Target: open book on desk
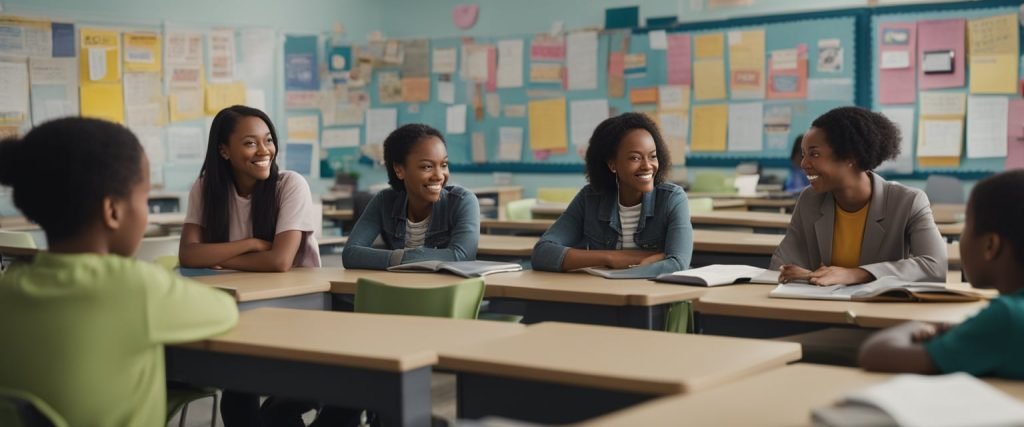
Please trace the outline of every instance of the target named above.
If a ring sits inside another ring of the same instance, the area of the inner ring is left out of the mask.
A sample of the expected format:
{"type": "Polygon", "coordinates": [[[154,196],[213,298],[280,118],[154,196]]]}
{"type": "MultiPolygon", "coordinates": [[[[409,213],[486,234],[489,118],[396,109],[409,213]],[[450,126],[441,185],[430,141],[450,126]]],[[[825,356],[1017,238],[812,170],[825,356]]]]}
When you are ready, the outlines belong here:
{"type": "Polygon", "coordinates": [[[571,270],[571,272],[581,272],[609,279],[648,279],[652,278],[652,274],[644,271],[638,267],[622,269],[614,269],[598,267],[587,267],[571,270]]]}
{"type": "Polygon", "coordinates": [[[853,301],[893,302],[964,302],[977,301],[985,298],[979,293],[962,290],[950,289],[944,283],[910,282],[898,279],[893,276],[885,276],[874,281],[857,285],[846,285],[818,286],[809,284],[795,283],[780,284],[769,293],[769,297],[780,298],[811,299],[853,301]]]}
{"type": "Polygon", "coordinates": [[[469,278],[474,277],[480,277],[496,273],[521,271],[522,267],[518,264],[488,261],[421,261],[388,267],[387,270],[393,272],[449,272],[460,276],[469,278]]]}
{"type": "Polygon", "coordinates": [[[888,381],[849,393],[843,401],[833,406],[817,408],[812,411],[814,424],[834,427],[876,425],[929,426],[1024,425],[1024,404],[981,380],[965,373],[955,373],[941,376],[899,375],[888,381]]]}
{"type": "Polygon", "coordinates": [[[723,265],[715,264],[703,267],[671,273],[662,274],[651,280],[661,282],[712,287],[740,283],[778,284],[779,272],[745,265],[723,265]]]}

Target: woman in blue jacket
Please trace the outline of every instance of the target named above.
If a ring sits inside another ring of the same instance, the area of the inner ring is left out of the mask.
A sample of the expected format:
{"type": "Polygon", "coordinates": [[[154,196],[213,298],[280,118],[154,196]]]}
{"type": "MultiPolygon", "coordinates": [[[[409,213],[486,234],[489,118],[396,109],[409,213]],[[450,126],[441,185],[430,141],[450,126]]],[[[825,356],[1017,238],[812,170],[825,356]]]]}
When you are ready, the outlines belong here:
{"type": "Polygon", "coordinates": [[[569,271],[586,267],[603,267],[617,269],[631,268],[630,277],[650,277],[689,268],[693,248],[692,231],[686,196],[680,187],[664,180],[671,168],[668,150],[656,126],[647,116],[637,113],[626,113],[606,120],[597,126],[590,140],[586,156],[586,174],[589,182],[575,197],[566,210],[544,234],[534,248],[532,262],[534,269],[548,271],[569,271]]]}

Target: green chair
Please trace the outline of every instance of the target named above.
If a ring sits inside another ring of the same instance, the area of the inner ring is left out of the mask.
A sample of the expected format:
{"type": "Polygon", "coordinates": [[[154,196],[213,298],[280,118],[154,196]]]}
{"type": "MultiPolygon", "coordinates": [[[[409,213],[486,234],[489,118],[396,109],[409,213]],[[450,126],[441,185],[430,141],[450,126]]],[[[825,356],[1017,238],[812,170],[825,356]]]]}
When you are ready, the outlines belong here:
{"type": "Polygon", "coordinates": [[[697,173],[694,181],[690,189],[691,192],[706,193],[735,193],[736,189],[732,185],[726,175],[719,172],[708,171],[697,173]]]}
{"type": "Polygon", "coordinates": [[[28,392],[0,387],[0,426],[11,427],[67,427],[68,423],[51,407],[42,400],[28,392]]]}
{"type": "Polygon", "coordinates": [[[709,197],[699,197],[697,198],[689,199],[689,208],[691,213],[705,213],[713,211],[714,204],[713,203],[713,199],[709,197]]]}
{"type": "Polygon", "coordinates": [[[684,301],[671,304],[666,315],[665,327],[664,330],[668,332],[679,333],[694,333],[694,318],[692,302],[688,301],[684,301]]]}
{"type": "Polygon", "coordinates": [[[160,256],[154,259],[153,262],[158,265],[170,271],[174,271],[178,266],[179,261],[178,256],[174,255],[166,255],[164,256],[160,256]]]}
{"type": "Polygon", "coordinates": [[[539,187],[537,190],[537,199],[544,202],[567,203],[572,201],[579,189],[574,187],[539,187]]]}
{"type": "Polygon", "coordinates": [[[484,282],[482,278],[471,278],[447,286],[428,288],[415,288],[394,286],[366,278],[358,278],[354,306],[354,312],[369,313],[411,315],[463,319],[476,319],[484,293],[484,282]]]}
{"type": "Polygon", "coordinates": [[[210,388],[194,387],[186,385],[168,384],[167,397],[167,401],[166,422],[170,422],[175,414],[180,411],[181,415],[179,419],[179,427],[185,427],[188,411],[188,407],[190,403],[196,400],[209,397],[213,398],[213,403],[211,417],[211,427],[216,427],[217,412],[219,405],[219,395],[216,388],[210,388]]]}
{"type": "Polygon", "coordinates": [[[532,213],[531,208],[537,204],[537,199],[530,198],[532,199],[523,199],[509,202],[506,207],[506,216],[508,220],[515,221],[526,221],[532,219],[532,213]]]}

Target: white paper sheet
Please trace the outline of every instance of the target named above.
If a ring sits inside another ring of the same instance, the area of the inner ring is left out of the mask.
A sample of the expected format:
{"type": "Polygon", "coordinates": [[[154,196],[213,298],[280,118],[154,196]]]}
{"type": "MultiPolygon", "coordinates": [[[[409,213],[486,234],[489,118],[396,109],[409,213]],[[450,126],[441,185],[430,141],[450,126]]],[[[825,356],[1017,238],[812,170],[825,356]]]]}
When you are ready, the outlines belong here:
{"type": "Polygon", "coordinates": [[[339,129],[323,129],[321,137],[321,144],[322,148],[356,147],[360,145],[360,128],[343,128],[339,129]]]}
{"type": "Polygon", "coordinates": [[[228,83],[235,80],[235,41],[233,29],[216,29],[209,32],[207,36],[209,52],[209,72],[210,82],[215,83],[228,83]]]}
{"type": "Polygon", "coordinates": [[[391,108],[382,108],[378,109],[370,109],[365,113],[366,123],[366,144],[382,144],[388,135],[397,128],[397,109],[391,108]]]}
{"type": "Polygon", "coordinates": [[[497,43],[497,87],[502,88],[514,88],[523,86],[523,40],[519,39],[513,39],[511,40],[502,40],[497,43]]]}
{"type": "Polygon", "coordinates": [[[246,105],[252,108],[255,108],[265,112],[266,110],[266,100],[265,91],[260,89],[246,89],[246,105]]]}
{"type": "Polygon", "coordinates": [[[29,75],[28,64],[23,60],[18,61],[0,61],[0,113],[7,117],[14,115],[19,116],[21,120],[29,120],[29,75]]]}
{"type": "Polygon", "coordinates": [[[688,115],[677,113],[658,114],[660,132],[661,131],[666,140],[686,139],[689,133],[689,120],[688,115]]]}
{"type": "Polygon", "coordinates": [[[268,28],[249,28],[239,30],[240,48],[240,57],[238,61],[240,65],[236,71],[236,75],[250,85],[265,86],[271,84],[273,77],[273,68],[266,65],[274,63],[274,58],[276,34],[275,30],[268,28]]]}
{"type": "Polygon", "coordinates": [[[598,124],[609,117],[609,108],[607,99],[596,99],[594,100],[585,100],[571,101],[570,106],[570,110],[571,114],[570,123],[571,140],[573,145],[587,145],[589,140],[598,124]]]}
{"type": "Polygon", "coordinates": [[[668,45],[667,40],[667,35],[665,30],[656,30],[648,32],[649,50],[666,50],[668,45]]]}
{"type": "Polygon", "coordinates": [[[689,106],[690,91],[689,86],[683,85],[661,85],[658,89],[658,96],[659,108],[662,110],[687,110],[689,106]]]}
{"type": "Polygon", "coordinates": [[[169,158],[173,162],[179,162],[202,161],[204,154],[203,128],[195,127],[170,127],[166,129],[167,141],[167,150],[169,158]]]}
{"type": "Polygon", "coordinates": [[[920,109],[919,115],[924,116],[947,115],[956,116],[963,116],[966,112],[966,94],[963,92],[927,92],[919,92],[919,100],[918,104],[920,109]]]}
{"type": "Polygon", "coordinates": [[[77,58],[41,58],[31,57],[29,61],[29,70],[32,125],[38,125],[46,121],[61,117],[78,115],[79,107],[77,76],[77,58]]]}
{"type": "Polygon", "coordinates": [[[963,123],[962,119],[948,120],[930,120],[926,119],[921,121],[921,131],[923,134],[917,152],[917,157],[958,157],[961,155],[963,123]]]}
{"type": "Polygon", "coordinates": [[[501,96],[497,93],[485,93],[485,109],[488,116],[492,118],[496,118],[500,117],[501,113],[501,96]]]}
{"type": "Polygon", "coordinates": [[[150,127],[161,127],[167,122],[167,115],[166,101],[162,94],[162,84],[159,73],[124,73],[123,78],[123,83],[125,110],[125,124],[131,129],[150,127]]]}
{"type": "Polygon", "coordinates": [[[163,180],[163,168],[166,161],[166,152],[163,142],[163,130],[160,128],[137,128],[133,130],[145,152],[149,161],[150,176],[151,184],[156,185],[162,184],[163,180]]]}
{"type": "Polygon", "coordinates": [[[486,163],[487,159],[486,140],[484,133],[478,131],[471,134],[471,146],[472,154],[471,152],[472,161],[477,164],[486,163]]]}
{"type": "Polygon", "coordinates": [[[457,58],[457,48],[435,48],[432,52],[432,72],[436,74],[451,74],[456,72],[457,58]]]}
{"type": "Polygon", "coordinates": [[[319,117],[316,115],[302,115],[300,116],[289,116],[286,120],[287,140],[290,142],[311,142],[319,140],[319,117]]]}
{"type": "Polygon", "coordinates": [[[967,112],[967,136],[966,141],[968,158],[982,158],[1007,157],[1007,143],[1009,99],[1003,96],[969,96],[967,112]]]}
{"type": "Polygon", "coordinates": [[[522,158],[523,137],[524,132],[522,127],[499,127],[499,146],[498,161],[520,162],[522,158]]]}
{"type": "Polygon", "coordinates": [[[901,133],[900,147],[901,151],[897,158],[885,162],[879,166],[878,171],[888,171],[898,173],[913,173],[913,141],[915,141],[914,126],[914,108],[906,107],[900,107],[898,108],[887,108],[881,109],[880,113],[884,115],[895,124],[901,133]]]}
{"type": "Polygon", "coordinates": [[[754,102],[752,103],[737,103],[729,105],[728,130],[728,151],[760,151],[764,148],[762,142],[763,120],[763,103],[754,102]]]}
{"type": "Polygon", "coordinates": [[[438,98],[439,102],[446,104],[454,104],[455,100],[455,86],[453,82],[447,81],[448,82],[442,81],[437,83],[438,98]]]}
{"type": "Polygon", "coordinates": [[[854,86],[852,78],[808,78],[808,91],[807,100],[827,100],[853,102],[853,98],[854,86]]]}
{"type": "Polygon", "coordinates": [[[598,54],[598,41],[596,32],[588,31],[570,33],[566,39],[567,47],[567,66],[568,90],[596,89],[598,80],[598,68],[597,64],[598,54]]]}
{"type": "Polygon", "coordinates": [[[911,57],[909,52],[900,50],[901,51],[887,51],[881,53],[881,60],[880,69],[904,69],[910,66],[911,57]]]}
{"type": "Polygon", "coordinates": [[[464,134],[466,131],[467,106],[464,104],[458,104],[456,105],[448,106],[446,110],[446,134],[464,134]]]}

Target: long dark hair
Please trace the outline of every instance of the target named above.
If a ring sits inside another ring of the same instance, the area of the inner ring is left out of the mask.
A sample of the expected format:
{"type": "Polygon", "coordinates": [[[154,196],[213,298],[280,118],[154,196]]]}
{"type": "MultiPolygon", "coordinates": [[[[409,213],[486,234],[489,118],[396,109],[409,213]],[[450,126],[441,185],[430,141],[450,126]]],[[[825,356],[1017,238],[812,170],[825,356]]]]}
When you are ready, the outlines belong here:
{"type": "MultiPolygon", "coordinates": [[[[261,110],[239,105],[235,105],[221,110],[215,117],[211,126],[205,160],[200,173],[202,180],[203,223],[202,240],[206,243],[216,243],[227,242],[229,238],[230,193],[234,188],[234,174],[229,160],[223,158],[220,154],[220,145],[229,145],[229,138],[241,117],[258,117],[266,124],[270,131],[274,144],[278,143],[276,131],[269,117],[261,110]]],[[[253,237],[273,242],[278,212],[277,187],[279,171],[276,161],[277,149],[271,160],[271,166],[269,178],[256,183],[251,196],[251,216],[253,237]]]]}

